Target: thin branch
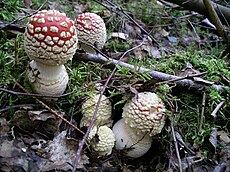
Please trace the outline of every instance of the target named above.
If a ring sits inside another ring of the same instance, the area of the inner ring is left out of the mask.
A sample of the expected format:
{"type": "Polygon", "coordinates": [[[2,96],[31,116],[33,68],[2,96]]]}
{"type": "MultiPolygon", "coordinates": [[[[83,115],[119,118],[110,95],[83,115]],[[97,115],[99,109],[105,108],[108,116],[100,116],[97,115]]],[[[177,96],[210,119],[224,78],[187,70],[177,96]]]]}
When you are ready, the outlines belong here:
{"type": "Polygon", "coordinates": [[[14,95],[19,95],[28,96],[32,97],[30,96],[38,97],[42,97],[57,98],[64,97],[74,93],[75,92],[77,91],[74,91],[64,94],[57,96],[48,95],[38,94],[31,93],[27,92],[29,93],[25,92],[27,93],[22,92],[18,92],[10,90],[4,88],[0,88],[0,91],[6,92],[14,95]]]}
{"type": "MultiPolygon", "coordinates": [[[[185,8],[183,9],[189,9],[187,10],[195,11],[206,16],[208,16],[208,11],[207,11],[203,2],[203,0],[165,0],[165,1],[179,5],[183,7],[185,8]]],[[[227,20],[227,24],[230,23],[230,8],[226,7],[227,6],[220,5],[216,3],[212,2],[213,6],[214,6],[215,10],[217,13],[222,22],[226,23],[227,20]]]]}
{"type": "Polygon", "coordinates": [[[216,27],[219,34],[223,39],[227,45],[229,49],[230,47],[230,39],[225,31],[223,26],[213,6],[210,0],[203,0],[203,2],[205,6],[207,11],[208,11],[209,17],[211,21],[216,27]]]}
{"type": "Polygon", "coordinates": [[[14,20],[0,28],[0,30],[1,30],[15,23],[24,19],[28,17],[30,17],[35,14],[42,9],[44,5],[49,1],[47,0],[45,0],[37,10],[32,13],[29,14],[20,18],[18,18],[14,20]]]}
{"type": "Polygon", "coordinates": [[[36,105],[34,104],[20,104],[18,105],[8,106],[4,107],[6,108],[0,109],[0,113],[4,112],[5,111],[9,111],[7,110],[18,108],[29,107],[33,107],[36,105]]]}
{"type": "Polygon", "coordinates": [[[179,168],[180,172],[183,172],[182,168],[182,164],[179,151],[178,146],[177,140],[175,134],[173,121],[171,121],[171,125],[170,123],[173,138],[174,142],[174,144],[175,148],[178,161],[179,168]]]}
{"type": "Polygon", "coordinates": [[[185,77],[180,77],[173,79],[160,82],[156,83],[159,84],[168,83],[182,80],[187,79],[191,79],[195,77],[199,77],[204,75],[208,73],[206,72],[203,72],[195,74],[184,76],[185,77]]]}
{"type": "Polygon", "coordinates": [[[204,82],[197,82],[190,79],[185,79],[179,80],[182,78],[177,76],[163,73],[163,72],[156,71],[152,71],[149,69],[142,67],[137,67],[128,63],[127,63],[110,58],[108,59],[99,54],[82,54],[76,53],[75,56],[76,59],[86,61],[92,61],[98,63],[104,64],[110,67],[113,67],[117,65],[131,69],[131,70],[143,73],[147,73],[151,76],[153,80],[162,81],[174,80],[175,84],[179,87],[186,88],[190,90],[193,90],[198,91],[203,90],[207,87],[212,87],[218,91],[224,91],[224,87],[220,86],[222,85],[211,84],[207,84],[211,82],[210,81],[204,82]]]}
{"type": "MultiPolygon", "coordinates": [[[[117,15],[119,11],[121,13],[133,23],[144,33],[150,37],[153,43],[156,43],[159,48],[160,45],[154,37],[141,26],[125,11],[122,9],[124,8],[122,8],[116,4],[108,0],[106,0],[107,3],[112,6],[115,10],[112,10],[112,11],[117,13],[117,15]]],[[[93,0],[96,2],[102,5],[106,8],[110,10],[113,8],[110,8],[106,5],[100,2],[101,1],[93,0]]]]}
{"type": "Polygon", "coordinates": [[[202,104],[201,113],[200,118],[199,131],[200,132],[201,132],[203,124],[204,118],[205,102],[206,98],[206,93],[205,92],[203,93],[202,104]]]}
{"type": "MultiPolygon", "coordinates": [[[[59,118],[61,119],[66,123],[79,132],[83,134],[85,133],[82,131],[74,125],[71,123],[69,121],[59,114],[54,110],[50,108],[50,107],[40,100],[34,96],[30,96],[38,102],[38,103],[44,107],[49,111],[59,118]]],[[[14,79],[15,84],[21,89],[25,92],[28,93],[28,91],[23,87],[15,80],[14,79]]]]}
{"type": "MultiPolygon", "coordinates": [[[[76,151],[76,156],[73,169],[72,172],[76,172],[76,170],[78,166],[80,159],[81,153],[85,142],[89,134],[93,127],[94,121],[95,123],[97,113],[99,108],[102,96],[110,80],[114,74],[116,70],[116,67],[114,67],[111,73],[107,79],[100,93],[100,95],[98,99],[98,101],[96,105],[95,111],[94,112],[93,117],[84,136],[82,140],[79,142],[79,146],[77,152],[76,151]]],[[[128,50],[119,58],[118,63],[118,65],[125,56],[127,54],[137,48],[143,45],[144,41],[142,42],[140,42],[142,43],[128,50]]]]}
{"type": "Polygon", "coordinates": [[[223,105],[224,103],[224,101],[223,101],[219,103],[216,107],[211,114],[215,119],[217,115],[217,113],[223,105]]]}

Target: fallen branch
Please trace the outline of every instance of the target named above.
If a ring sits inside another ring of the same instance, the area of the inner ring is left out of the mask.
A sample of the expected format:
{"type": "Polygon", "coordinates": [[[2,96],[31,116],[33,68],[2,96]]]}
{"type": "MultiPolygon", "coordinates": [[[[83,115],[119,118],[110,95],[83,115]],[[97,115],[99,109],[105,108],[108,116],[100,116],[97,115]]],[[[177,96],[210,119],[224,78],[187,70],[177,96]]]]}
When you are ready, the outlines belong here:
{"type": "Polygon", "coordinates": [[[99,54],[95,54],[79,53],[77,52],[74,57],[74,59],[78,60],[82,60],[88,62],[88,61],[92,61],[98,63],[107,65],[109,67],[113,67],[117,65],[128,68],[134,71],[141,72],[145,72],[152,76],[152,79],[160,82],[163,81],[169,81],[171,80],[179,87],[185,88],[189,90],[199,91],[203,90],[208,87],[212,87],[218,91],[222,92],[224,89],[221,85],[211,84],[213,83],[209,81],[205,82],[200,82],[194,81],[191,79],[184,79],[184,78],[173,75],[163,73],[163,72],[156,71],[152,71],[149,69],[142,67],[137,67],[135,66],[124,62],[109,58],[108,57],[106,58],[99,54]]]}
{"type": "MultiPolygon", "coordinates": [[[[206,16],[208,16],[208,11],[207,11],[203,2],[203,0],[165,0],[165,1],[173,3],[183,7],[186,9],[197,12],[206,16]]],[[[226,7],[212,2],[214,8],[217,13],[218,16],[223,23],[228,24],[230,23],[230,8],[228,8],[226,7]]]]}
{"type": "MultiPolygon", "coordinates": [[[[213,6],[213,5],[210,0],[203,0],[203,2],[205,6],[207,11],[208,11],[208,15],[211,21],[216,27],[217,30],[219,34],[223,39],[227,45],[228,49],[227,47],[228,52],[230,52],[230,39],[225,31],[223,26],[213,6]]],[[[230,11],[229,12],[230,14],[230,11]]]]}

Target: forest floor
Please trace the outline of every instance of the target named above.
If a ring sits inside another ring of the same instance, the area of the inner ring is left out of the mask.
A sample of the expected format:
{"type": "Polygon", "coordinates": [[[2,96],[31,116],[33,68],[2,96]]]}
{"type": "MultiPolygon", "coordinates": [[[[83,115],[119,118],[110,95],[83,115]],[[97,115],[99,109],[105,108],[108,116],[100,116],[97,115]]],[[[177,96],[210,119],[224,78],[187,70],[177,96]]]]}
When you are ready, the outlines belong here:
{"type": "Polygon", "coordinates": [[[226,45],[218,34],[214,26],[208,21],[207,17],[194,12],[183,10],[178,6],[164,1],[116,1],[77,1],[59,0],[55,1],[29,0],[14,0],[6,1],[2,0],[0,4],[0,118],[0,171],[6,172],[13,171],[17,172],[58,171],[72,171],[76,166],[76,171],[107,171],[138,172],[163,171],[226,172],[230,171],[230,112],[230,88],[229,54],[226,54],[226,45]],[[26,73],[30,60],[24,50],[24,34],[25,28],[31,14],[43,9],[55,9],[65,13],[73,20],[80,14],[86,12],[93,12],[99,15],[104,19],[107,29],[107,40],[101,52],[111,59],[119,60],[122,56],[123,65],[108,65],[108,60],[98,63],[89,55],[84,58],[78,58],[84,52],[77,52],[72,60],[65,64],[69,77],[69,82],[65,93],[55,101],[49,101],[41,95],[35,94],[28,81],[26,73]],[[122,109],[125,103],[138,92],[155,92],[163,101],[167,110],[167,117],[165,125],[161,133],[153,136],[152,146],[146,154],[136,159],[126,157],[125,150],[121,151],[114,148],[110,155],[100,157],[92,149],[89,142],[83,146],[77,168],[75,161],[79,147],[84,135],[75,128],[79,128],[85,133],[87,128],[80,128],[79,123],[82,117],[81,104],[95,92],[97,83],[105,85],[105,94],[112,103],[112,116],[113,124],[122,117],[122,109]],[[166,79],[155,73],[150,71],[162,72],[166,79]],[[139,67],[145,67],[145,71],[139,72],[139,67]],[[181,78],[172,79],[173,75],[181,78]],[[133,69],[128,68],[127,65],[132,65],[133,69]],[[189,80],[190,85],[183,84],[189,80]],[[60,116],[68,121],[60,119],[60,116]],[[112,73],[115,66],[116,70],[112,73]]]}

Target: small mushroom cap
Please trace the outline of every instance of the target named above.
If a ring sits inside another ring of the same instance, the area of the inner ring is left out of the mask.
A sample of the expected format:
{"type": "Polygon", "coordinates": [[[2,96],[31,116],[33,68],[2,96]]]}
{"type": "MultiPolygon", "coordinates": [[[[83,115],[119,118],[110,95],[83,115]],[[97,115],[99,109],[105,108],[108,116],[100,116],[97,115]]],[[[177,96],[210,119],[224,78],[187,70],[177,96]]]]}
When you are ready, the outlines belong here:
{"type": "Polygon", "coordinates": [[[29,66],[27,70],[27,74],[29,81],[34,88],[37,93],[45,95],[51,95],[55,96],[63,94],[66,88],[69,78],[64,65],[56,66],[48,66],[33,60],[29,63],[29,66]]]}
{"type": "Polygon", "coordinates": [[[100,157],[101,156],[110,155],[112,152],[112,148],[114,147],[115,143],[115,137],[112,131],[109,127],[105,126],[100,126],[99,128],[95,127],[92,129],[88,137],[90,141],[91,139],[91,145],[94,151],[96,151],[100,157]],[[96,139],[93,139],[94,138],[96,139]]]}
{"type": "MultiPolygon", "coordinates": [[[[112,124],[111,118],[112,112],[112,108],[110,100],[104,95],[102,95],[102,96],[98,111],[96,115],[96,120],[94,124],[95,126],[102,125],[100,126],[104,125],[111,126],[112,124]]],[[[80,125],[81,127],[85,126],[89,126],[90,123],[93,117],[94,113],[100,94],[96,93],[93,93],[82,105],[82,112],[83,116],[81,120],[80,125]]]]}
{"type": "MultiPolygon", "coordinates": [[[[89,12],[78,15],[78,16],[75,21],[75,23],[77,30],[79,40],[80,40],[93,45],[97,47],[98,49],[102,49],[106,41],[107,36],[106,31],[106,27],[104,22],[102,18],[98,15],[94,13],[90,13],[89,12]]],[[[95,53],[95,51],[90,47],[84,44],[80,43],[80,48],[90,53],[95,53]]]]}
{"type": "Polygon", "coordinates": [[[77,48],[77,41],[78,43],[76,28],[73,21],[69,18],[65,14],[55,10],[43,10],[32,16],[28,22],[25,32],[25,41],[24,39],[25,50],[30,59],[49,65],[59,65],[64,63],[72,58],[77,48]]]}
{"type": "Polygon", "coordinates": [[[123,118],[122,118],[114,124],[112,130],[115,136],[116,141],[115,148],[118,150],[125,150],[127,151],[125,155],[129,157],[136,158],[143,156],[150,148],[152,143],[152,139],[149,135],[141,133],[138,134],[136,130],[128,126],[125,122],[123,118]]]}
{"type": "Polygon", "coordinates": [[[160,133],[165,124],[166,110],[162,101],[155,93],[149,92],[142,92],[137,94],[130,100],[124,105],[122,115],[125,121],[131,128],[135,128],[138,132],[149,133],[150,136],[156,135],[156,134],[160,133]]]}

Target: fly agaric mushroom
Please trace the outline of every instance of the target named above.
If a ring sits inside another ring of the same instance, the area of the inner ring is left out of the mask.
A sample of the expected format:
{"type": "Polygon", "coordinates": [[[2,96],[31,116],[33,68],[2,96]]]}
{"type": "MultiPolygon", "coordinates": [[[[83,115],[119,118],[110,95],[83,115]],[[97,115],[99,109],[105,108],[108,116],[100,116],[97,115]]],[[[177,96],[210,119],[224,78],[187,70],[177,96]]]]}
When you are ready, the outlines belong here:
{"type": "MultiPolygon", "coordinates": [[[[78,15],[75,21],[75,23],[77,30],[78,37],[80,41],[83,41],[89,44],[91,44],[95,46],[99,49],[102,49],[106,41],[107,34],[106,33],[106,27],[104,22],[102,18],[98,15],[94,13],[90,13],[88,12],[86,13],[85,13],[78,15]]],[[[94,50],[89,46],[83,43],[79,43],[79,48],[84,50],[86,52],[95,54],[95,50],[94,50]]]]}
{"type": "MultiPolygon", "coordinates": [[[[104,95],[102,95],[102,96],[98,111],[96,115],[97,118],[96,119],[94,123],[94,127],[95,126],[101,125],[99,126],[106,125],[111,126],[112,124],[111,117],[112,111],[112,107],[111,103],[108,98],[104,95]]],[[[89,126],[90,123],[93,117],[94,113],[100,94],[98,93],[93,93],[82,105],[82,112],[83,116],[81,120],[80,125],[81,127],[85,126],[89,126]]]]}
{"type": "Polygon", "coordinates": [[[25,33],[25,41],[24,39],[25,50],[30,59],[43,63],[47,65],[59,65],[64,63],[72,58],[77,48],[77,44],[78,40],[77,37],[76,28],[73,21],[69,18],[65,14],[55,10],[43,10],[32,16],[28,22],[25,33]]]}
{"type": "Polygon", "coordinates": [[[69,78],[64,65],[54,66],[48,66],[42,63],[32,60],[29,64],[28,71],[27,69],[27,74],[29,81],[37,93],[47,95],[53,95],[53,96],[57,95],[61,95],[65,91],[69,78]]]}
{"type": "Polygon", "coordinates": [[[114,133],[116,142],[115,143],[115,148],[118,150],[126,150],[125,155],[129,157],[136,158],[138,158],[142,156],[150,149],[152,141],[152,136],[151,138],[148,134],[140,133],[138,134],[136,130],[128,126],[125,122],[123,118],[121,119],[115,123],[112,129],[113,133],[114,133]]]}
{"type": "Polygon", "coordinates": [[[155,93],[149,92],[142,92],[137,94],[130,100],[124,105],[123,110],[122,116],[124,119],[126,124],[133,128],[138,132],[136,133],[146,133],[150,135],[151,136],[155,135],[161,132],[162,128],[164,127],[166,115],[165,116],[166,110],[162,101],[155,93]]]}
{"type": "Polygon", "coordinates": [[[98,153],[99,157],[100,156],[110,155],[112,152],[112,148],[114,147],[115,143],[115,137],[112,131],[109,127],[105,126],[100,126],[99,128],[95,127],[91,130],[89,134],[88,139],[91,140],[91,145],[94,151],[98,153]],[[96,139],[93,139],[94,138],[96,139]]]}

